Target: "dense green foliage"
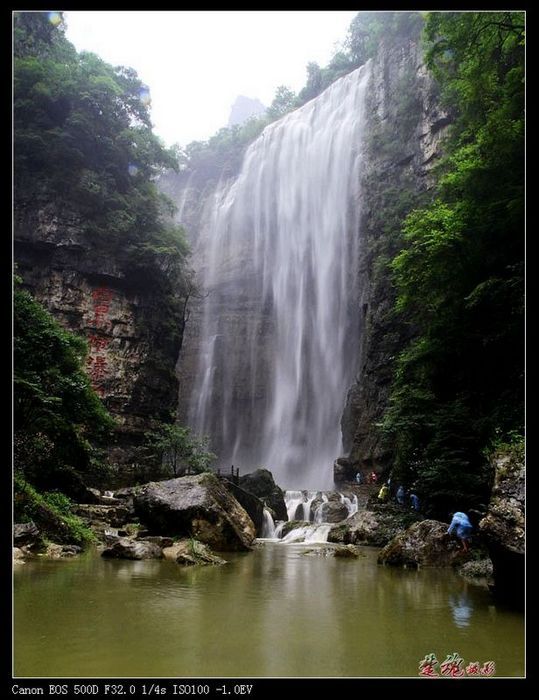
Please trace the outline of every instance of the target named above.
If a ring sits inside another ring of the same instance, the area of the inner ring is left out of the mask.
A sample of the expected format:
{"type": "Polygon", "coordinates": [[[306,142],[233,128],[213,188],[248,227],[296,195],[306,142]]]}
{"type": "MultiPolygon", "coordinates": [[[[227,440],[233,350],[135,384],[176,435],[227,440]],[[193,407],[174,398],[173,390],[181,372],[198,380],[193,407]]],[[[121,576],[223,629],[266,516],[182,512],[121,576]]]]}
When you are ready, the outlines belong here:
{"type": "Polygon", "coordinates": [[[55,491],[39,494],[24,478],[21,474],[16,474],[14,481],[14,514],[16,522],[26,522],[33,521],[39,528],[44,536],[58,542],[83,546],[95,541],[95,536],[72,511],[72,502],[62,493],[55,491]]]}
{"type": "Polygon", "coordinates": [[[209,439],[193,435],[190,428],[174,424],[162,424],[153,431],[147,434],[148,444],[146,448],[152,460],[156,460],[163,474],[177,476],[187,473],[198,473],[209,470],[212,463],[217,456],[209,451],[209,439]]]}
{"type": "Polygon", "coordinates": [[[454,118],[432,203],[409,214],[404,225],[405,248],[391,262],[398,293],[397,310],[414,330],[414,338],[400,355],[390,403],[384,426],[396,449],[396,473],[409,484],[415,481],[435,512],[442,513],[456,503],[465,508],[484,500],[488,482],[484,454],[494,442],[523,429],[523,363],[524,129],[524,30],[522,13],[450,13],[430,13],[426,24],[427,62],[441,86],[443,101],[454,118]]]}
{"type": "Polygon", "coordinates": [[[15,13],[14,115],[15,191],[16,204],[21,206],[37,197],[44,201],[54,200],[59,207],[63,202],[80,217],[89,239],[102,250],[106,245],[111,249],[122,247],[136,269],[140,268],[156,282],[162,280],[163,265],[178,271],[188,251],[183,232],[169,224],[170,204],[158,191],[153,179],[165,169],[177,167],[174,153],[165,149],[152,131],[148,109],[149,93],[132,68],[112,67],[90,52],[78,54],[63,35],[63,23],[49,22],[48,13],[23,13],[15,13]]]}
{"type": "Polygon", "coordinates": [[[96,478],[103,471],[98,452],[90,443],[105,440],[113,422],[93,389],[83,367],[87,349],[85,340],[61,328],[49,313],[24,290],[16,288],[14,294],[14,390],[15,468],[34,484],[42,488],[58,487],[75,494],[80,488],[82,478],[96,478]]]}

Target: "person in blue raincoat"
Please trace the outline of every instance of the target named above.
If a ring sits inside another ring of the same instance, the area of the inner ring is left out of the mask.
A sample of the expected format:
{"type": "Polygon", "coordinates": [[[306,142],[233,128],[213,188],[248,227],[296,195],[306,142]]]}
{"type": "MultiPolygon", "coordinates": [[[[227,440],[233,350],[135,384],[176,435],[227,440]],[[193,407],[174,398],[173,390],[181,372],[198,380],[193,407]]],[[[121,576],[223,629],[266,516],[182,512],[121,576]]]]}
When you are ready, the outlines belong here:
{"type": "Polygon", "coordinates": [[[455,512],[452,516],[452,521],[446,533],[450,535],[454,533],[461,541],[464,551],[468,552],[468,540],[470,539],[473,527],[467,515],[462,512],[455,512]]]}

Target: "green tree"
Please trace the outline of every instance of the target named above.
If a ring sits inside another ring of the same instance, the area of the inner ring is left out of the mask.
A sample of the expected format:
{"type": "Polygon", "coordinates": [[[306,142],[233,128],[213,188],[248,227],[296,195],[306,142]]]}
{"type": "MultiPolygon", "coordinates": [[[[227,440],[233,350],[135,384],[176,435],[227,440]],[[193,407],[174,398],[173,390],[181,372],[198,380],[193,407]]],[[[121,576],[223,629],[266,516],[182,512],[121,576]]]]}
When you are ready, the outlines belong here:
{"type": "Polygon", "coordinates": [[[427,61],[441,85],[442,99],[454,119],[432,204],[409,214],[404,225],[404,248],[391,263],[398,292],[397,310],[415,331],[413,340],[401,354],[384,426],[396,449],[396,468],[408,480],[420,479],[435,510],[442,513],[460,499],[460,506],[476,503],[485,497],[488,480],[484,457],[485,448],[498,437],[523,429],[523,212],[524,58],[522,13],[434,13],[428,16],[425,33],[428,44],[427,61]]]}
{"type": "Polygon", "coordinates": [[[157,429],[147,434],[148,443],[147,449],[152,457],[157,460],[166,473],[176,477],[186,473],[199,473],[210,469],[212,463],[217,456],[209,451],[209,438],[193,435],[190,428],[174,424],[161,424],[157,429]]]}
{"type": "Polygon", "coordinates": [[[271,120],[275,120],[280,118],[293,109],[296,105],[296,94],[286,86],[282,85],[276,89],[274,98],[270,106],[267,111],[267,113],[271,120]]]}
{"type": "Polygon", "coordinates": [[[17,287],[14,292],[14,414],[15,469],[29,481],[40,488],[59,488],[77,496],[83,481],[97,477],[101,469],[99,453],[93,445],[105,439],[113,425],[113,421],[92,388],[83,367],[87,351],[86,341],[61,328],[49,313],[25,291],[17,287]]]}
{"type": "MultiPolygon", "coordinates": [[[[100,248],[119,249],[128,244],[136,265],[138,248],[144,252],[157,241],[157,247],[166,236],[168,251],[174,246],[180,263],[186,257],[187,248],[183,231],[170,225],[170,202],[158,191],[154,179],[167,169],[177,168],[176,152],[166,149],[152,132],[149,111],[149,91],[132,68],[111,66],[92,53],[77,53],[63,34],[64,23],[51,24],[46,13],[22,13],[15,14],[14,112],[15,208],[22,210],[37,198],[65,205],[79,214],[89,241],[100,248]]],[[[154,277],[163,279],[161,256],[153,257],[154,277]]]]}

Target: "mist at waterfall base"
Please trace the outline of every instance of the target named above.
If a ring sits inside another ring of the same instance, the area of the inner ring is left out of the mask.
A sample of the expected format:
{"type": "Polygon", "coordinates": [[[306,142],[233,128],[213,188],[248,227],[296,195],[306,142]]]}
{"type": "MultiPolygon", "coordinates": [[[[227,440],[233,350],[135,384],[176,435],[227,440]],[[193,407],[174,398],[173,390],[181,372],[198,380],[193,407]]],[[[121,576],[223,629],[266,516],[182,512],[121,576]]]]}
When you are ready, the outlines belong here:
{"type": "Polygon", "coordinates": [[[197,433],[209,435],[222,465],[233,464],[246,472],[262,466],[271,470],[278,484],[287,489],[328,489],[333,483],[333,462],[343,451],[340,423],[346,395],[355,375],[359,328],[357,266],[361,198],[359,194],[364,103],[369,71],[367,64],[337,81],[315,99],[267,127],[246,152],[238,178],[221,183],[206,208],[207,232],[198,239],[199,279],[205,293],[199,331],[198,365],[189,410],[189,424],[197,433]]]}

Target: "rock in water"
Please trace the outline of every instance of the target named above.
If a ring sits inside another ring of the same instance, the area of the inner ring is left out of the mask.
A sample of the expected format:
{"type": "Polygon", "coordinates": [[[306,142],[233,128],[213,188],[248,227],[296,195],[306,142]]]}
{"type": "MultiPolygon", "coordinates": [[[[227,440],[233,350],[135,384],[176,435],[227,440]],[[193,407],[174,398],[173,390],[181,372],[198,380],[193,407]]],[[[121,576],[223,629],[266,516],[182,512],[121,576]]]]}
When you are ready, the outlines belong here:
{"type": "Polygon", "coordinates": [[[204,473],[199,475],[182,477],[159,482],[152,482],[141,487],[134,501],[135,510],[141,521],[155,534],[187,536],[194,537],[218,551],[248,550],[256,535],[254,523],[235,498],[231,495],[214,474],[204,473]]]}
{"type": "Polygon", "coordinates": [[[213,553],[208,546],[196,540],[191,539],[187,539],[178,542],[164,550],[163,553],[166,559],[171,559],[184,566],[203,565],[220,565],[228,563],[213,553]]]}
{"type": "Polygon", "coordinates": [[[321,504],[321,512],[322,522],[329,523],[337,523],[345,520],[348,516],[348,509],[344,503],[333,501],[329,501],[321,504]]]}
{"type": "Polygon", "coordinates": [[[288,520],[287,511],[282,489],[274,482],[272,473],[266,469],[261,468],[240,477],[240,486],[246,491],[258,497],[273,511],[275,520],[280,520],[284,521],[288,520]]]}
{"type": "Polygon", "coordinates": [[[351,544],[362,544],[380,547],[384,546],[400,533],[404,532],[409,525],[415,520],[422,519],[419,515],[388,507],[380,508],[376,510],[360,510],[345,521],[332,527],[328,536],[328,542],[351,544]]]}
{"type": "Polygon", "coordinates": [[[525,471],[524,458],[511,453],[500,453],[494,456],[495,480],[491,498],[487,513],[479,525],[480,530],[485,539],[493,566],[494,592],[500,597],[517,605],[522,605],[524,598],[524,565],[525,543],[525,471]]]}
{"type": "Polygon", "coordinates": [[[109,547],[102,552],[102,556],[106,558],[119,558],[137,560],[151,559],[158,558],[162,558],[163,554],[162,550],[157,544],[150,542],[146,542],[125,538],[119,538],[109,547]]]}
{"type": "Polygon", "coordinates": [[[404,532],[398,535],[381,550],[378,557],[378,562],[384,564],[407,566],[415,567],[420,566],[431,566],[440,567],[451,566],[465,562],[473,556],[473,552],[464,553],[457,539],[447,535],[448,523],[432,520],[423,520],[423,521],[415,523],[404,532]]]}

